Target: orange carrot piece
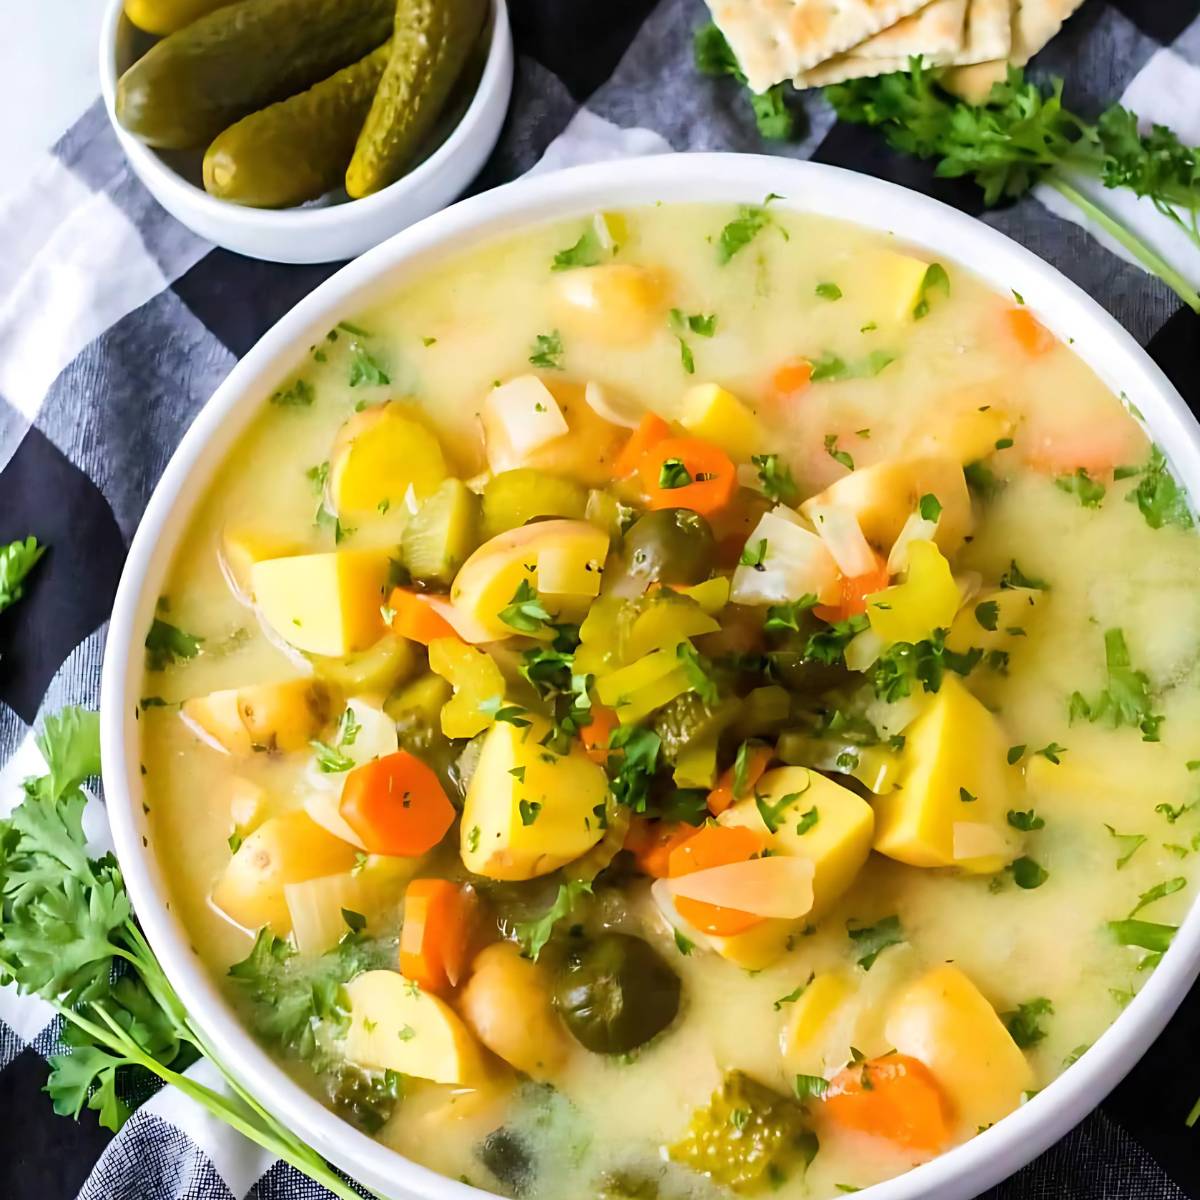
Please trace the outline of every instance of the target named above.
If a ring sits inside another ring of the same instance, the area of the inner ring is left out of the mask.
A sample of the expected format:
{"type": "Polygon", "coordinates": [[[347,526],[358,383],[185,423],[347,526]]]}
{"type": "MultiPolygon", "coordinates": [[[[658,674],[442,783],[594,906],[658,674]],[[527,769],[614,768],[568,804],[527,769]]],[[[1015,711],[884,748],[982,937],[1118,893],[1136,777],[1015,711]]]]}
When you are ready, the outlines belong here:
{"type": "Polygon", "coordinates": [[[420,598],[419,594],[403,588],[394,588],[389,597],[386,605],[392,610],[391,629],[398,635],[425,645],[436,639],[447,637],[458,637],[457,631],[438,613],[420,598]]]}
{"type": "Polygon", "coordinates": [[[476,913],[474,890],[444,879],[422,878],[410,881],[405,893],[403,922],[400,939],[399,964],[401,973],[428,991],[444,992],[456,986],[464,972],[476,913]]]}
{"type": "Polygon", "coordinates": [[[1009,332],[1027,354],[1036,357],[1048,352],[1057,344],[1057,340],[1033,315],[1027,308],[1018,306],[1006,310],[1005,316],[1009,332]]]}
{"type": "Polygon", "coordinates": [[[352,769],[346,777],[339,805],[339,812],[370,853],[399,856],[413,856],[424,854],[439,842],[453,823],[455,811],[434,771],[408,751],[399,751],[352,769]]]}
{"type": "Polygon", "coordinates": [[[617,717],[612,710],[601,705],[593,703],[591,710],[592,720],[580,730],[580,738],[588,758],[602,765],[607,762],[609,755],[609,742],[612,732],[617,726],[617,717]]]}
{"type": "Polygon", "coordinates": [[[812,610],[816,616],[830,623],[845,620],[854,615],[864,614],[867,610],[867,597],[886,588],[890,581],[886,560],[876,555],[876,567],[872,570],[855,577],[843,576],[840,581],[841,594],[838,605],[818,605],[812,610]]]}
{"type": "Polygon", "coordinates": [[[784,403],[793,399],[808,388],[811,381],[812,371],[812,363],[805,358],[794,358],[784,362],[772,373],[769,385],[769,398],[776,403],[784,403]]]}
{"type": "Polygon", "coordinates": [[[671,437],[671,428],[664,419],[653,413],[646,413],[614,461],[614,473],[617,478],[625,478],[633,474],[638,468],[645,453],[657,443],[671,437]]]}
{"type": "MultiPolygon", "coordinates": [[[[669,856],[669,876],[673,878],[708,868],[749,860],[767,848],[767,840],[751,829],[739,826],[706,825],[686,841],[672,850],[669,856]]],[[[751,913],[684,897],[676,896],[674,902],[679,916],[700,931],[719,936],[731,936],[745,931],[761,923],[764,918],[751,913]]]]}
{"type": "Polygon", "coordinates": [[[652,878],[664,878],[668,876],[670,855],[678,847],[697,834],[697,828],[692,825],[633,817],[623,847],[632,854],[640,870],[652,878]]]}
{"type": "Polygon", "coordinates": [[[686,508],[705,516],[717,513],[729,504],[735,493],[737,484],[736,469],[728,455],[719,447],[700,438],[672,437],[659,441],[643,454],[639,470],[643,490],[647,496],[649,509],[686,508]],[[664,463],[679,462],[691,481],[675,487],[663,487],[662,482],[664,463]]]}
{"type": "Polygon", "coordinates": [[[849,1065],[833,1078],[824,1098],[824,1110],[828,1117],[845,1128],[877,1135],[910,1150],[934,1153],[943,1147],[949,1139],[951,1128],[950,1106],[936,1079],[927,1067],[917,1059],[896,1053],[891,1053],[878,1058],[849,1065]]]}
{"type": "Polygon", "coordinates": [[[743,789],[736,797],[734,793],[735,768],[731,766],[720,777],[716,785],[709,794],[707,800],[707,806],[712,815],[717,816],[731,806],[736,799],[743,799],[746,795],[751,794],[754,786],[765,771],[773,756],[772,748],[768,746],[760,746],[751,748],[747,759],[743,789]]]}

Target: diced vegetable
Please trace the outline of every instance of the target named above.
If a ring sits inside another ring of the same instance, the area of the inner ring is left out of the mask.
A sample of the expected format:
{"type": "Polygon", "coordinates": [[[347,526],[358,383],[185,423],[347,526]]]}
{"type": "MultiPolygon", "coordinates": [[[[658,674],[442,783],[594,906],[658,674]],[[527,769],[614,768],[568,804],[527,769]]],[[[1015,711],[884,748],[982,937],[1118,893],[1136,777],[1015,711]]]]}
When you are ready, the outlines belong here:
{"type": "Polygon", "coordinates": [[[876,798],[874,805],[876,817],[875,850],[916,867],[957,867],[970,872],[987,873],[998,871],[1017,854],[1017,840],[1005,817],[1012,804],[1006,759],[1009,743],[995,717],[954,677],[947,674],[940,689],[905,733],[900,788],[876,798]],[[955,824],[961,822],[991,825],[999,838],[997,851],[980,857],[955,858],[955,824]]]}
{"type": "Polygon", "coordinates": [[[399,966],[404,977],[416,981],[426,992],[444,992],[457,986],[464,974],[476,917],[477,901],[473,889],[441,878],[420,878],[411,880],[404,894],[404,913],[400,939],[399,966]]]}
{"type": "Polygon", "coordinates": [[[521,460],[493,466],[493,470],[505,470],[515,467],[534,468],[577,483],[585,487],[604,487],[612,482],[615,462],[628,436],[628,429],[601,416],[587,401],[587,385],[555,377],[545,381],[556,401],[567,424],[567,432],[531,451],[521,460]]]}
{"type": "Polygon", "coordinates": [[[656,445],[672,436],[671,427],[664,419],[653,413],[645,413],[634,431],[625,443],[614,464],[614,473],[617,478],[627,478],[638,470],[646,453],[656,445]]]}
{"type": "Polygon", "coordinates": [[[313,668],[318,677],[338,687],[346,694],[376,693],[385,695],[414,675],[418,667],[418,657],[410,640],[403,637],[386,634],[368,648],[339,659],[312,656],[313,668]]]}
{"type": "MultiPolygon", "coordinates": [[[[746,828],[724,828],[717,826],[706,826],[671,852],[669,863],[669,878],[674,880],[681,876],[733,863],[740,863],[761,855],[767,844],[765,839],[746,828]]],[[[764,918],[747,911],[696,900],[680,895],[673,888],[676,909],[684,920],[702,932],[725,937],[741,933],[761,923],[764,918]]]]}
{"type": "Polygon", "coordinates": [[[234,922],[252,932],[267,924],[278,936],[285,936],[292,928],[284,890],[285,885],[349,870],[355,864],[355,847],[333,837],[302,812],[290,812],[266,820],[243,841],[212,890],[212,903],[234,922]]]}
{"type": "Polygon", "coordinates": [[[470,738],[488,728],[494,720],[494,711],[488,708],[489,702],[496,703],[503,699],[506,687],[504,678],[492,657],[483,650],[467,645],[457,638],[440,638],[429,643],[429,662],[431,671],[447,680],[454,689],[454,698],[444,706],[441,713],[441,730],[449,738],[470,738]]]}
{"type": "Polygon", "coordinates": [[[921,455],[948,457],[964,466],[986,458],[995,452],[998,443],[1011,436],[1015,427],[1012,417],[1004,409],[991,404],[980,405],[976,403],[967,408],[945,414],[919,442],[921,455]]]}
{"type": "MultiPolygon", "coordinates": [[[[872,552],[873,564],[866,572],[853,576],[843,574],[839,582],[840,599],[836,605],[819,605],[814,607],[813,614],[831,623],[847,620],[853,616],[866,614],[869,596],[886,588],[890,579],[890,566],[872,552]]],[[[847,647],[847,664],[852,661],[847,647]]]]}
{"type": "Polygon", "coordinates": [[[709,794],[706,805],[712,815],[718,816],[732,805],[736,799],[740,800],[748,794],[752,795],[759,780],[772,760],[775,751],[769,746],[748,747],[740,771],[736,765],[729,768],[723,773],[716,787],[709,794]],[[738,794],[734,794],[734,788],[738,786],[738,794]]]}
{"type": "Polygon", "coordinates": [[[503,472],[522,465],[531,453],[568,432],[568,425],[556,399],[547,386],[535,375],[530,374],[517,377],[491,390],[484,401],[482,417],[488,462],[492,472],[503,472]]]}
{"type": "Polygon", "coordinates": [[[952,1130],[949,1105],[936,1079],[920,1060],[901,1054],[894,1053],[848,1066],[832,1079],[825,1094],[823,1109],[826,1116],[842,1127],[879,1136],[908,1150],[934,1154],[948,1142],[952,1130]]]}
{"type": "Polygon", "coordinates": [[[876,319],[891,322],[906,322],[912,320],[922,296],[923,287],[930,263],[886,248],[872,254],[872,291],[874,300],[878,306],[876,319]]]}
{"type": "Polygon", "coordinates": [[[310,740],[320,732],[332,717],[336,699],[334,691],[321,681],[301,678],[273,684],[253,685],[238,689],[226,689],[184,701],[181,707],[181,716],[190,727],[212,744],[228,753],[243,755],[256,751],[289,752],[307,748],[310,740]]]}
{"type": "Polygon", "coordinates": [[[267,815],[268,799],[265,789],[252,781],[240,776],[235,776],[230,781],[229,794],[230,819],[234,834],[241,840],[261,823],[267,815]]]}
{"type": "Polygon", "coordinates": [[[480,951],[472,964],[470,977],[460,996],[459,1006],[465,1020],[485,1046],[511,1066],[537,1080],[553,1080],[565,1063],[569,1049],[562,1025],[552,1006],[552,980],[547,968],[523,956],[513,942],[497,942],[480,951]]]}
{"type": "Polygon", "coordinates": [[[1014,587],[988,589],[975,595],[957,616],[946,639],[947,648],[962,654],[974,646],[987,652],[1010,650],[1018,639],[1027,635],[1032,620],[1037,614],[1046,594],[1042,589],[1014,587]]]}
{"type": "Polygon", "coordinates": [[[706,580],[715,562],[717,549],[711,527],[703,516],[686,508],[668,508],[642,515],[630,526],[623,539],[619,558],[613,565],[605,582],[605,591],[624,596],[642,595],[652,583],[694,585],[706,580]]]}
{"type": "Polygon", "coordinates": [[[812,522],[817,533],[823,540],[842,574],[852,578],[871,574],[878,571],[878,558],[866,540],[854,513],[847,508],[827,505],[810,505],[805,514],[812,522]]]}
{"type": "Polygon", "coordinates": [[[606,675],[597,681],[596,693],[600,701],[616,712],[619,722],[623,725],[636,723],[672,700],[690,690],[692,686],[691,678],[677,655],[669,651],[659,650],[646,655],[627,666],[606,675]]]}
{"type": "Polygon", "coordinates": [[[1025,1093],[1035,1086],[1032,1069],[993,1008],[969,978],[956,966],[946,964],[936,967],[906,987],[890,1004],[885,1027],[886,1042],[902,1054],[919,1060],[929,1068],[948,1097],[960,1125],[972,1131],[989,1126],[1019,1106],[1025,1093]]]}
{"type": "Polygon", "coordinates": [[[665,287],[661,276],[653,270],[631,264],[611,263],[583,270],[565,272],[554,279],[556,318],[569,335],[609,345],[626,345],[646,340],[665,320],[665,287]]]}
{"type": "Polygon", "coordinates": [[[574,481],[530,468],[521,468],[502,472],[489,480],[482,493],[484,536],[490,538],[511,529],[517,528],[538,517],[559,517],[577,520],[584,519],[587,502],[586,490],[574,481]]]}
{"type": "Polygon", "coordinates": [[[580,729],[580,739],[588,758],[603,765],[608,761],[610,738],[618,723],[613,711],[601,705],[593,704],[591,711],[591,720],[580,729]]]}
{"type": "Polygon", "coordinates": [[[391,628],[399,636],[427,646],[436,639],[457,637],[457,630],[428,602],[428,598],[404,588],[394,588],[388,596],[386,606],[389,611],[391,628]]]}
{"type": "Polygon", "coordinates": [[[625,847],[632,854],[639,869],[645,874],[656,879],[668,878],[670,854],[679,846],[696,834],[698,828],[692,825],[650,820],[640,817],[635,817],[626,836],[625,847]]]}
{"type": "Polygon", "coordinates": [[[431,729],[439,728],[441,711],[452,695],[451,685],[443,678],[432,673],[427,673],[409,683],[385,702],[384,711],[394,720],[399,722],[409,718],[415,719],[417,723],[431,729]]]}
{"type": "Polygon", "coordinates": [[[835,603],[839,595],[839,571],[823,540],[803,526],[790,510],[779,506],[770,513],[764,514],[747,540],[742,562],[733,573],[731,599],[736,604],[761,606],[795,600],[810,594],[827,603],[835,603]]]}
{"type": "MultiPolygon", "coordinates": [[[[672,878],[670,888],[677,910],[684,905],[681,915],[703,932],[720,934],[717,920],[710,914],[700,921],[695,906],[702,905],[727,913],[731,911],[771,920],[793,921],[806,915],[811,909],[813,865],[807,858],[771,855],[743,861],[731,862],[687,873],[678,879],[672,878]]],[[[732,919],[722,918],[720,925],[733,925],[732,919]]]]}
{"type": "Polygon", "coordinates": [[[868,596],[866,602],[871,628],[888,644],[900,642],[915,643],[928,638],[935,629],[949,629],[959,608],[960,592],[947,561],[933,542],[916,541],[909,544],[909,564],[905,581],[868,596]]]}
{"type": "Polygon", "coordinates": [[[530,713],[521,719],[530,723],[520,728],[508,722],[497,722],[486,736],[479,762],[467,792],[461,823],[461,857],[469,871],[495,879],[522,880],[550,873],[586,853],[603,836],[602,822],[609,782],[603,768],[591,760],[577,743],[565,756],[551,753],[541,743],[551,729],[547,721],[530,713]]]}
{"type": "Polygon", "coordinates": [[[355,413],[340,429],[329,458],[328,497],[339,518],[357,521],[405,504],[410,494],[418,501],[431,494],[448,474],[439,440],[415,409],[402,403],[390,402],[355,413]]]}
{"type": "Polygon", "coordinates": [[[714,383],[694,385],[686,391],[681,401],[679,422],[689,433],[725,449],[736,462],[748,462],[752,455],[762,450],[766,443],[764,434],[756,416],[743,402],[730,392],[714,383]]]}
{"type": "Polygon", "coordinates": [[[303,652],[340,658],[371,646],[383,633],[384,627],[380,612],[389,571],[387,553],[379,550],[356,550],[302,555],[262,561],[252,567],[252,586],[262,618],[280,638],[303,652]]]}
{"type": "Polygon", "coordinates": [[[690,585],[671,584],[672,590],[695,601],[705,613],[714,616],[722,611],[729,602],[731,587],[731,580],[725,576],[718,576],[690,585]]]}
{"type": "Polygon", "coordinates": [[[356,862],[351,870],[284,885],[284,894],[291,922],[292,935],[300,952],[307,955],[319,955],[331,949],[348,931],[345,912],[357,913],[370,923],[395,909],[408,878],[417,867],[417,860],[373,855],[356,862]]]}
{"type": "Polygon", "coordinates": [[[345,986],[351,1010],[344,1045],[348,1060],[372,1070],[391,1070],[420,1079],[463,1086],[477,1086],[485,1081],[487,1072],[477,1040],[449,1006],[399,974],[388,969],[363,972],[345,986]]]}
{"type": "Polygon", "coordinates": [[[245,603],[252,605],[254,598],[251,576],[253,565],[262,560],[288,556],[295,553],[297,548],[293,539],[243,526],[228,526],[222,531],[220,549],[220,565],[228,583],[236,596],[245,603]]]}
{"type": "Polygon", "coordinates": [[[403,750],[353,769],[346,777],[339,807],[340,813],[371,853],[407,856],[422,855],[440,842],[454,820],[455,812],[434,771],[413,754],[403,750]]]}
{"type": "Polygon", "coordinates": [[[722,448],[699,438],[671,437],[658,442],[643,454],[639,467],[641,484],[651,510],[683,508],[708,516],[719,512],[730,503],[737,485],[736,467],[722,448]]]}
{"type": "Polygon", "coordinates": [[[448,585],[465,560],[478,544],[479,500],[459,479],[450,478],[443,481],[434,492],[427,497],[405,527],[402,536],[402,562],[414,579],[448,585]]]}
{"type": "Polygon", "coordinates": [[[815,975],[795,999],[788,1001],[788,1016],[782,1037],[783,1052],[789,1069],[805,1074],[822,1075],[826,1066],[824,1049],[829,1029],[835,1015],[854,994],[854,986],[842,971],[828,971],[815,975]]]}
{"type": "Polygon", "coordinates": [[[768,391],[769,398],[778,406],[792,401],[810,386],[813,369],[811,361],[803,358],[795,358],[782,363],[771,375],[768,391]]]}
{"type": "Polygon", "coordinates": [[[641,611],[629,626],[622,643],[622,655],[632,661],[658,650],[673,652],[680,643],[690,638],[715,632],[720,629],[719,623],[705,612],[694,601],[670,591],[662,591],[642,601],[641,611]]]}
{"type": "Polygon", "coordinates": [[[1005,322],[1009,333],[1018,346],[1030,357],[1038,357],[1048,352],[1058,344],[1055,338],[1026,307],[1019,306],[1010,308],[1005,311],[1005,322]]]}

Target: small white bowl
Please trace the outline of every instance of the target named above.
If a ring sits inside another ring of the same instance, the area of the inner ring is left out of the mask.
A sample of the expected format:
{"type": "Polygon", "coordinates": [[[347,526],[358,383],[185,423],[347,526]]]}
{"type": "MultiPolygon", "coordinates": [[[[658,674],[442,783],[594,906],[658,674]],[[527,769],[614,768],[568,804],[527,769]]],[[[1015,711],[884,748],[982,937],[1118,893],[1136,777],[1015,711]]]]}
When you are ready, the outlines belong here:
{"type": "Polygon", "coordinates": [[[506,0],[492,0],[490,44],[476,91],[461,119],[438,148],[402,178],[378,192],[358,200],[322,201],[288,209],[272,210],[247,207],[212,197],[199,184],[199,154],[160,152],[146,145],[119,125],[114,109],[118,76],[132,63],[139,33],[124,14],[123,0],[109,0],[100,35],[99,64],[102,94],[110,122],[134,172],[163,207],[201,237],[249,257],[287,263],[312,263],[350,259],[455,200],[478,174],[498,140],[512,90],[513,50],[506,0]]]}
{"type": "MultiPolygon", "coordinates": [[[[935,200],[874,178],[819,164],[753,155],[682,154],[609,162],[534,176],[461,202],[408,229],[334,275],[299,303],[238,363],[193,422],[152,495],[128,555],[113,609],[103,666],[101,724],[104,790],[116,849],[138,917],[174,988],[211,1045],[261,1103],[317,1150],[360,1182],[391,1200],[487,1200],[488,1194],[411,1162],[342,1121],[295,1082],[250,1035],[198,957],[169,901],[170,890],[155,857],[143,804],[136,706],[141,692],[145,635],[175,549],[214,474],[271,392],[333,323],[381,302],[406,280],[486,241],[541,223],[608,209],[677,202],[756,203],[773,191],[781,208],[849,220],[965,266],[1001,294],[1016,289],[1039,320],[1074,349],[1110,390],[1129,396],[1194,501],[1200,494],[1200,427],[1167,378],[1123,327],[1088,295],[1042,260],[998,231],[935,200]]],[[[1022,1167],[1084,1118],[1147,1050],[1189,990],[1200,969],[1200,904],[1194,904],[1161,963],[1126,1009],[1075,1064],[1022,1107],[970,1141],[919,1167],[863,1191],[868,1200],[968,1200],[1022,1167]]]]}

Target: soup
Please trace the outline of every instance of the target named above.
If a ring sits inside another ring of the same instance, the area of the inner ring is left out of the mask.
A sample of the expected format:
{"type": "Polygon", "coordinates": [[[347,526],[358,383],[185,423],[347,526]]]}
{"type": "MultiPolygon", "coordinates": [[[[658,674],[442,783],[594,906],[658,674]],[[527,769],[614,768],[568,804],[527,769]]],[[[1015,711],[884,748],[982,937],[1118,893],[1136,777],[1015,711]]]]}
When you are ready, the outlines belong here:
{"type": "Polygon", "coordinates": [[[1022,303],[884,235],[767,205],[657,207],[563,221],[461,253],[330,332],[265,402],[194,512],[149,630],[141,739],[152,840],[194,945],[267,1048],[335,1111],[412,1159],[492,1192],[531,1197],[831,1196],[894,1176],[996,1123],[1079,1058],[1147,979],[1193,896],[1200,824],[1194,805],[1200,611],[1188,601],[1200,560],[1186,499],[1131,413],[1022,303]]]}

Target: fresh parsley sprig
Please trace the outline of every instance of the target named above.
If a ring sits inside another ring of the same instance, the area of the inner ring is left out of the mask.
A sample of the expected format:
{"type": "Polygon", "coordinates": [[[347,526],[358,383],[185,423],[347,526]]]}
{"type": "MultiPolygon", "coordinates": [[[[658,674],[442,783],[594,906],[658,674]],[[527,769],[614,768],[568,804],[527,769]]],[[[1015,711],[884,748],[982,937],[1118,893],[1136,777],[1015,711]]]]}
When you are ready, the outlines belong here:
{"type": "Polygon", "coordinates": [[[31,535],[23,539],[18,539],[0,548],[0,613],[21,599],[24,593],[24,581],[45,552],[47,547],[39,544],[36,538],[31,535]]]}

